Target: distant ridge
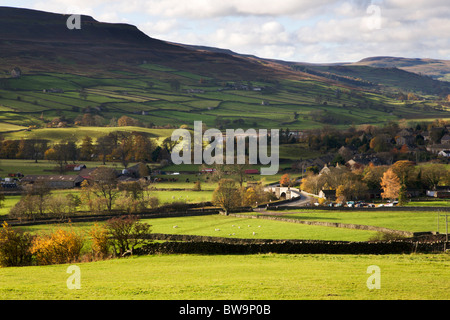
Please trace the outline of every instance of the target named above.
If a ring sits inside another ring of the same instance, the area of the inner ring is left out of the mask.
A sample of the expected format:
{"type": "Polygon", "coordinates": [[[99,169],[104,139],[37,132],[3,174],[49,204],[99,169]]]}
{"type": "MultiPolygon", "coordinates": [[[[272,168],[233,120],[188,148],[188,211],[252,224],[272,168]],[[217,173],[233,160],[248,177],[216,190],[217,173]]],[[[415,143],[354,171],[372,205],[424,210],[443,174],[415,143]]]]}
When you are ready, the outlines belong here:
{"type": "Polygon", "coordinates": [[[367,66],[379,68],[398,68],[406,71],[429,76],[435,79],[450,81],[450,60],[444,60],[425,58],[407,58],[403,57],[381,56],[376,57],[369,57],[354,63],[345,64],[345,65],[362,66],[367,66]]]}

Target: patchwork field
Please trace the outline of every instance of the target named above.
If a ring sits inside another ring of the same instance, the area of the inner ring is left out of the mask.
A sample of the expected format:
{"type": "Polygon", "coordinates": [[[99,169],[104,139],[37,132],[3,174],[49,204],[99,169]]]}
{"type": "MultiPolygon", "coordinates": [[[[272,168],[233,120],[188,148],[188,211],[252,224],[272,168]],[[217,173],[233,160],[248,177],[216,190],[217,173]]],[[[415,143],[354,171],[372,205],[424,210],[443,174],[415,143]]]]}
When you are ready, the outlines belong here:
{"type": "MultiPolygon", "coordinates": [[[[209,127],[220,127],[226,123],[227,128],[275,128],[306,129],[319,128],[326,124],[339,128],[354,124],[382,124],[390,120],[409,119],[423,119],[425,113],[429,119],[448,117],[447,113],[439,109],[438,104],[425,101],[415,101],[413,105],[408,101],[399,101],[377,93],[359,92],[345,89],[311,79],[293,80],[254,79],[250,81],[219,80],[197,74],[177,70],[154,64],[145,64],[140,66],[140,73],[133,74],[125,72],[109,72],[107,77],[91,76],[63,73],[38,73],[26,74],[17,79],[2,79],[0,90],[0,132],[19,130],[29,126],[44,127],[46,122],[62,115],[71,124],[78,116],[88,113],[98,115],[102,126],[109,125],[111,119],[126,115],[138,120],[146,126],[164,126],[169,125],[177,127],[184,124],[192,125],[194,120],[201,120],[209,127]],[[325,112],[334,118],[332,122],[326,123],[311,116],[311,112],[325,112]],[[336,95],[336,89],[341,90],[342,94],[336,95]]],[[[33,131],[24,133],[24,137],[47,136],[47,132],[33,131]]],[[[19,134],[10,134],[6,137],[14,138],[23,137],[19,134]]],[[[52,131],[55,137],[66,138],[56,132],[52,131]]],[[[85,128],[77,128],[81,133],[85,128]]]]}

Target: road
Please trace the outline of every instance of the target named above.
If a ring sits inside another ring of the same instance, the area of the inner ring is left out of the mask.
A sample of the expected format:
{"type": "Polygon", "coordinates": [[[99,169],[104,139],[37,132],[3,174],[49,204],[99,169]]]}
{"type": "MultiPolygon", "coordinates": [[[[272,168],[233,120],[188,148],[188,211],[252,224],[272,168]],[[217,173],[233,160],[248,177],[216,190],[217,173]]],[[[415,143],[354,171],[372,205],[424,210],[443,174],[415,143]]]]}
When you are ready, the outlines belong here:
{"type": "Polygon", "coordinates": [[[302,192],[299,192],[291,191],[296,193],[301,197],[296,200],[288,203],[278,205],[281,207],[292,206],[292,207],[299,206],[306,206],[311,204],[311,199],[314,199],[302,192]]]}

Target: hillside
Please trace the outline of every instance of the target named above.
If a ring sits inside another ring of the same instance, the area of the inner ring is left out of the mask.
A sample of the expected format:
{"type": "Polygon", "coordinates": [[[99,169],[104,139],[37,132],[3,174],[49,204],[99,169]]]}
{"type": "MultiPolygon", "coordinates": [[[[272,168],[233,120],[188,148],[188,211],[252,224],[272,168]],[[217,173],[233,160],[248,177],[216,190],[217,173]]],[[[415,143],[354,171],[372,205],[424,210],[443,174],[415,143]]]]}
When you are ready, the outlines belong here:
{"type": "Polygon", "coordinates": [[[367,124],[380,125],[392,120],[406,119],[418,121],[450,117],[446,104],[442,99],[448,91],[447,82],[438,81],[399,69],[374,68],[365,66],[320,66],[289,63],[236,54],[230,51],[205,47],[194,47],[170,43],[149,37],[132,25],[101,23],[91,17],[81,16],[82,30],[68,30],[65,24],[68,16],[25,9],[0,7],[0,48],[2,55],[0,62],[0,131],[14,138],[42,136],[38,128],[46,128],[45,137],[51,137],[51,128],[67,128],[117,126],[117,119],[125,115],[132,118],[131,126],[135,128],[175,128],[185,124],[192,127],[194,121],[201,120],[209,127],[226,128],[267,128],[314,129],[329,125],[338,128],[367,124]],[[418,98],[410,101],[397,98],[398,90],[417,93],[418,98]],[[22,73],[15,78],[11,72],[16,66],[22,73]],[[25,131],[31,125],[32,131],[25,131]]]}
{"type": "Polygon", "coordinates": [[[351,66],[366,66],[378,68],[396,68],[415,73],[432,77],[434,79],[450,81],[450,60],[425,59],[417,58],[388,57],[370,57],[361,60],[355,63],[347,64],[351,66]]]}
{"type": "Polygon", "coordinates": [[[66,22],[69,16],[65,15],[32,10],[6,7],[0,7],[0,45],[2,56],[0,63],[0,69],[5,75],[10,73],[12,66],[19,66],[25,71],[35,71],[44,72],[61,70],[61,65],[66,72],[76,72],[86,74],[103,74],[111,69],[127,70],[138,73],[143,71],[136,67],[144,62],[148,62],[188,71],[203,69],[204,74],[217,76],[226,75],[230,72],[236,77],[253,77],[273,74],[276,70],[266,68],[262,65],[249,60],[240,58],[225,54],[190,50],[186,48],[149,37],[134,26],[126,24],[116,24],[99,22],[89,16],[81,16],[81,30],[69,30],[66,26],[66,22]]]}

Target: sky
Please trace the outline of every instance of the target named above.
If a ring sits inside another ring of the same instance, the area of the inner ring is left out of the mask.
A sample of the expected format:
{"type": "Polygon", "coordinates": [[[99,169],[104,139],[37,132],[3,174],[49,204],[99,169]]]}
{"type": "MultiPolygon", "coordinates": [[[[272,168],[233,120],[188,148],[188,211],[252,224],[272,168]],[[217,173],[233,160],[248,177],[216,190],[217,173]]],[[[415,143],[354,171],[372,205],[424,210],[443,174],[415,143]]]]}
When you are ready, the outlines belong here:
{"type": "Polygon", "coordinates": [[[414,58],[450,59],[450,0],[444,0],[225,0],[108,0],[22,0],[6,1],[0,0],[0,6],[19,7],[66,14],[86,14],[101,22],[126,23],[134,25],[151,37],[167,41],[195,45],[209,46],[227,49],[244,54],[252,54],[259,57],[313,63],[351,62],[374,56],[390,56],[414,58]]]}

